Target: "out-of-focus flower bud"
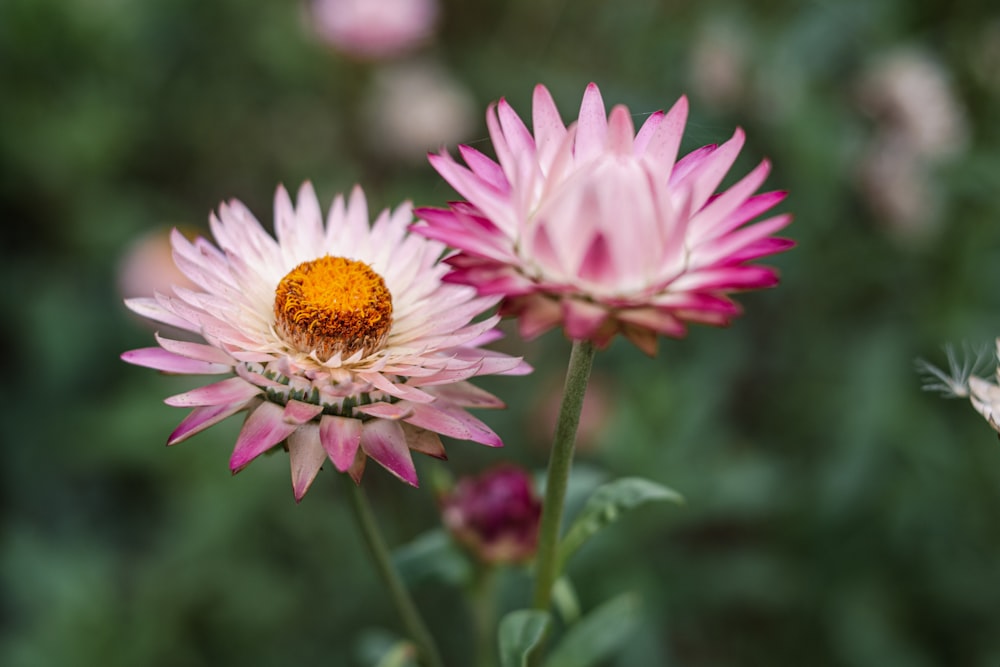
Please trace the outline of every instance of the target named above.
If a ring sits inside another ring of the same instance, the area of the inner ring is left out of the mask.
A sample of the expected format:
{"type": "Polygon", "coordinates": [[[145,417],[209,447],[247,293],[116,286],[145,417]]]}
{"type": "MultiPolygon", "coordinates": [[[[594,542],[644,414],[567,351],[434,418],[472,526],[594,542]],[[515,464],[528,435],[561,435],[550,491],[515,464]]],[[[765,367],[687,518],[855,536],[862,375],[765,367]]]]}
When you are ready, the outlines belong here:
{"type": "Polygon", "coordinates": [[[935,186],[934,169],[962,154],[967,145],[969,131],[965,106],[953,90],[950,73],[945,64],[929,53],[909,46],[885,53],[868,67],[859,82],[857,99],[860,108],[875,121],[874,134],[860,155],[857,173],[860,192],[877,219],[895,240],[904,243],[922,243],[932,238],[941,226],[942,192],[935,186]]]}
{"type": "Polygon", "coordinates": [[[740,103],[747,93],[749,50],[746,32],[729,23],[711,22],[697,33],[690,55],[690,84],[695,95],[717,109],[729,109],[740,103]]]}
{"type": "Polygon", "coordinates": [[[438,14],[438,4],[436,0],[311,0],[309,4],[309,18],[319,36],[337,51],[352,57],[362,59],[383,59],[399,56],[429,41],[433,34],[438,14]]]}
{"type": "Polygon", "coordinates": [[[486,471],[478,476],[461,478],[453,490],[442,497],[442,515],[444,524],[456,539],[484,562],[492,564],[521,563],[530,560],[536,552],[541,503],[535,492],[531,476],[522,469],[509,464],[486,471]]]}
{"type": "Polygon", "coordinates": [[[409,62],[387,65],[378,70],[364,104],[368,141],[375,151],[390,159],[424,164],[428,151],[470,139],[476,120],[475,102],[471,94],[442,66],[432,62],[409,62]]]}
{"type": "MultiPolygon", "coordinates": [[[[600,447],[603,438],[614,417],[613,387],[609,385],[608,379],[595,372],[591,377],[584,398],[576,438],[575,448],[579,452],[590,452],[600,447]]],[[[556,427],[562,402],[561,380],[557,380],[550,385],[544,386],[530,418],[532,425],[540,425],[529,429],[539,447],[547,448],[551,446],[551,439],[556,427]]]]}
{"type": "Polygon", "coordinates": [[[967,145],[968,131],[965,108],[953,90],[950,72],[944,64],[928,53],[911,48],[889,52],[873,64],[862,77],[859,94],[862,107],[879,122],[881,132],[895,135],[910,145],[916,154],[930,160],[949,158],[962,152],[967,145]]]}
{"type": "Polygon", "coordinates": [[[146,233],[134,240],[124,253],[119,263],[118,274],[118,287],[123,298],[152,297],[157,292],[171,295],[173,285],[188,288],[195,286],[177,267],[173,260],[169,229],[161,228],[146,233]]]}

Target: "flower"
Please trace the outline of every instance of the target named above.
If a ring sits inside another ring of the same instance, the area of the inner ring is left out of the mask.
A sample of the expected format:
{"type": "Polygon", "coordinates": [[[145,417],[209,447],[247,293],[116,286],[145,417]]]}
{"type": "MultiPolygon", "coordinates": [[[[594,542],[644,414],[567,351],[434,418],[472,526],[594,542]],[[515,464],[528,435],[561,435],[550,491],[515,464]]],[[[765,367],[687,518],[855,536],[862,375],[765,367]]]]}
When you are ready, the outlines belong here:
{"type": "Polygon", "coordinates": [[[742,129],[721,146],[705,146],[675,161],[689,106],[683,96],[668,113],[652,113],[636,135],[628,108],[617,105],[607,117],[598,87],[590,83],[584,95],[577,123],[565,127],[548,90],[539,84],[533,94],[533,136],[505,99],[488,109],[487,122],[498,162],[468,146],[458,148],[467,166],[462,166],[445,152],[429,156],[433,166],[467,201],[452,203],[448,209],[419,208],[417,231],[461,250],[447,261],[453,268],[446,281],[475,286],[481,294],[504,296],[501,314],[518,316],[521,335],[530,339],[561,323],[570,339],[592,341],[602,347],[620,332],[649,354],[655,354],[657,333],[681,338],[689,321],[724,326],[741,311],[727,293],[777,284],[776,270],[748,262],[790,248],[793,242],[770,235],[791,222],[788,214],[745,225],[786,197],[784,191],[755,194],[771,168],[766,160],[728,190],[714,194],[745,142],[742,129]]]}
{"type": "Polygon", "coordinates": [[[522,360],[479,347],[496,338],[497,315],[473,323],[473,319],[496,303],[495,297],[477,297],[473,289],[440,281],[447,268],[438,262],[444,246],[406,232],[413,218],[409,203],[382,212],[370,227],[365,194],[356,186],[347,201],[337,196],[325,224],[314,190],[308,182],[300,189],[295,207],[284,187],[278,189],[275,201],[275,240],[239,200],[223,204],[209,222],[218,247],[202,237],[191,242],[175,230],[171,238],[176,264],[200,289],[173,288],[173,294],[127,300],[128,308],[152,320],[200,335],[206,343],[175,340],[157,335],[158,346],[123,353],[124,361],[174,374],[234,374],[229,378],[165,399],[168,405],[194,408],[168,438],[168,445],[176,444],[242,410],[249,411],[229,462],[234,474],[257,457],[285,441],[289,453],[295,499],[301,500],[326,459],[359,482],[368,456],[404,482],[418,485],[410,449],[444,459],[440,434],[498,447],[503,443],[495,433],[465,410],[470,407],[503,407],[497,398],[465,381],[485,374],[520,374],[529,370],[522,360]]]}
{"type": "Polygon", "coordinates": [[[422,164],[428,150],[444,144],[468,138],[475,126],[475,107],[471,94],[442,65],[429,61],[410,61],[382,66],[374,75],[372,83],[363,105],[367,141],[379,155],[391,160],[422,164]]]}
{"type": "MultiPolygon", "coordinates": [[[[960,364],[951,346],[945,348],[949,366],[947,372],[923,360],[918,360],[916,365],[918,370],[924,378],[923,389],[940,393],[947,398],[968,398],[974,409],[984,417],[992,428],[1000,432],[1000,366],[995,370],[996,382],[991,382],[978,376],[986,365],[986,355],[984,349],[976,350],[967,349],[963,360],[960,364]]],[[[996,355],[1000,360],[1000,338],[996,343],[996,355]]]]}
{"type": "Polygon", "coordinates": [[[430,40],[433,34],[438,14],[438,0],[309,0],[310,17],[319,36],[339,51],[347,55],[364,59],[379,59],[399,56],[430,40]]]}
{"type": "Polygon", "coordinates": [[[541,510],[541,503],[535,493],[531,477],[526,471],[512,465],[504,465],[485,472],[479,476],[462,478],[450,493],[442,497],[442,519],[456,540],[468,548],[482,561],[494,564],[523,562],[531,559],[536,551],[541,510]]]}
{"type": "Polygon", "coordinates": [[[172,261],[169,227],[163,227],[145,233],[133,240],[125,251],[119,262],[117,275],[119,292],[125,298],[144,296],[148,297],[173,285],[188,287],[194,286],[172,261]]]}

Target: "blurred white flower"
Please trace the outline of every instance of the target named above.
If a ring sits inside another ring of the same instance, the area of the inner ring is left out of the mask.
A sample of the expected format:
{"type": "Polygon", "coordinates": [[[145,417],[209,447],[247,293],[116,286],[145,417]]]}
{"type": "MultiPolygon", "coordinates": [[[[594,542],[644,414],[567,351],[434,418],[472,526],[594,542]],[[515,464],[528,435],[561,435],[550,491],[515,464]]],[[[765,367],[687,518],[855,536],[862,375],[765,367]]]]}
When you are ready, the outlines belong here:
{"type": "MultiPolygon", "coordinates": [[[[973,357],[968,352],[964,361],[959,365],[952,348],[946,348],[950,369],[946,372],[918,359],[917,368],[924,375],[925,381],[923,389],[933,391],[937,391],[950,398],[968,398],[974,409],[982,415],[992,428],[1000,432],[1000,367],[993,374],[996,379],[992,382],[978,375],[984,369],[986,356],[982,350],[973,357]]],[[[996,358],[1000,359],[1000,339],[997,339],[996,358]]]]}
{"type": "Polygon", "coordinates": [[[884,55],[863,75],[860,87],[860,101],[863,108],[879,122],[881,131],[900,136],[900,140],[910,144],[917,154],[932,160],[951,157],[964,151],[968,138],[968,125],[964,106],[953,91],[950,73],[943,63],[926,52],[913,48],[904,48],[884,55]]]}
{"type": "Polygon", "coordinates": [[[321,38],[340,52],[356,58],[371,59],[391,58],[402,54],[428,41],[433,35],[439,11],[437,0],[310,0],[308,13],[314,28],[321,38]]]}
{"type": "Polygon", "coordinates": [[[968,122],[964,106],[953,90],[949,72],[943,63],[924,51],[908,47],[886,53],[862,74],[858,89],[858,102],[862,110],[874,119],[876,124],[873,136],[859,157],[858,186],[869,207],[892,236],[903,242],[925,241],[933,235],[941,222],[942,194],[933,177],[935,167],[963,153],[968,143],[968,122]]]}
{"type": "Polygon", "coordinates": [[[861,159],[857,175],[859,180],[858,187],[872,212],[890,235],[901,241],[926,240],[936,229],[941,207],[940,192],[930,175],[927,165],[912,144],[900,140],[898,136],[878,136],[870,143],[861,159]]]}
{"type": "Polygon", "coordinates": [[[440,65],[430,62],[408,62],[385,66],[377,72],[364,104],[364,117],[367,123],[368,142],[376,151],[391,158],[423,163],[428,152],[468,139],[475,126],[477,113],[475,102],[471,94],[440,65]]]}

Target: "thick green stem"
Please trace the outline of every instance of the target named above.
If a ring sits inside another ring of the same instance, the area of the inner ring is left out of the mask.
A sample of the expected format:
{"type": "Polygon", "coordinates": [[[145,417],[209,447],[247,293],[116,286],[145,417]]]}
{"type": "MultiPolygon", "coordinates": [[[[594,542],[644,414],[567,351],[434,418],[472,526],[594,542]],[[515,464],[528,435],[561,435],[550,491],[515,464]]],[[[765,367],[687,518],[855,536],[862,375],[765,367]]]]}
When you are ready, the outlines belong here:
{"type": "Polygon", "coordinates": [[[416,645],[420,654],[421,662],[428,667],[443,667],[443,663],[436,645],[391,560],[390,553],[377,525],[370,505],[361,487],[348,481],[352,503],[359,526],[382,579],[387,588],[410,638],[416,645]]]}
{"type": "Polygon", "coordinates": [[[575,341],[571,352],[561,406],[548,466],[546,489],[539,532],[538,550],[536,559],[533,607],[547,612],[551,604],[552,590],[559,575],[558,566],[558,547],[566,490],[573,458],[575,439],[595,351],[594,345],[589,341],[575,341]]]}

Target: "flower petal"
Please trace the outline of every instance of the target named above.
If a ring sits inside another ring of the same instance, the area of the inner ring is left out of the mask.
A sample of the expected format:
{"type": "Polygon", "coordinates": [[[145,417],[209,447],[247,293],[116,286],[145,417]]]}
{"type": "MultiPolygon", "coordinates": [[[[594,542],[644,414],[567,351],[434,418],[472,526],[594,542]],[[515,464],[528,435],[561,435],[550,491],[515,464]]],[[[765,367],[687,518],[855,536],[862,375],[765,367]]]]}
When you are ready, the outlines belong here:
{"type": "Polygon", "coordinates": [[[585,90],[579,114],[574,151],[577,164],[588,161],[598,155],[604,149],[607,133],[608,123],[605,113],[605,109],[601,94],[596,84],[590,83],[585,90]]]}
{"type": "Polygon", "coordinates": [[[414,487],[418,486],[417,475],[404,433],[398,422],[374,419],[363,424],[361,436],[361,448],[369,456],[398,478],[414,487]]]}
{"type": "Polygon", "coordinates": [[[321,444],[318,424],[309,423],[301,426],[288,437],[288,448],[294,497],[297,503],[302,499],[315,478],[327,457],[326,452],[321,444]]]}
{"type": "Polygon", "coordinates": [[[198,388],[166,398],[164,402],[168,405],[176,407],[187,407],[230,404],[247,401],[261,393],[260,388],[249,383],[239,377],[233,377],[225,380],[198,388]]]}
{"type": "Polygon", "coordinates": [[[348,471],[355,462],[360,443],[362,431],[362,422],[357,419],[331,415],[324,415],[320,420],[320,441],[329,458],[337,469],[342,472],[348,471]]]}
{"type": "Polygon", "coordinates": [[[124,352],[119,357],[124,361],[134,365],[146,367],[168,373],[195,375],[208,375],[225,373],[232,370],[232,365],[224,365],[190,358],[173,353],[159,347],[148,347],[124,352]]]}
{"type": "Polygon", "coordinates": [[[235,474],[243,469],[258,456],[283,441],[297,429],[298,425],[287,423],[283,418],[283,410],[281,406],[265,401],[255,410],[249,414],[238,436],[236,444],[230,460],[230,469],[235,474]]]}
{"type": "Polygon", "coordinates": [[[168,438],[167,445],[171,446],[177,444],[198,433],[220,422],[247,407],[247,402],[236,402],[238,403],[205,406],[195,408],[175,429],[168,438]]]}
{"type": "Polygon", "coordinates": [[[401,425],[410,449],[441,460],[448,460],[444,447],[438,434],[434,432],[416,427],[406,423],[402,423],[401,425]]]}
{"type": "Polygon", "coordinates": [[[432,405],[416,404],[412,406],[413,414],[404,420],[408,423],[444,435],[458,439],[471,441],[493,447],[499,447],[503,444],[498,435],[482,422],[471,415],[461,408],[439,401],[432,405]]]}

